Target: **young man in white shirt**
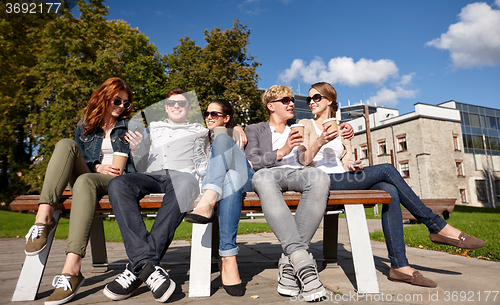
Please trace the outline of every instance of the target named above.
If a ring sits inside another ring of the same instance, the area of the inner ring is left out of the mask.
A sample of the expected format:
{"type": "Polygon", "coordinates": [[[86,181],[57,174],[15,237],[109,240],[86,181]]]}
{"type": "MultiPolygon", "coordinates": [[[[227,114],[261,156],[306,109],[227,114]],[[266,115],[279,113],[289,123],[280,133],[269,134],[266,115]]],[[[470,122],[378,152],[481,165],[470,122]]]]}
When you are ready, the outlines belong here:
{"type": "Polygon", "coordinates": [[[148,286],[157,302],[166,302],[175,289],[175,282],[170,279],[166,271],[160,267],[160,261],[167,250],[173,238],[176,229],[184,217],[186,212],[199,194],[199,183],[195,176],[196,172],[196,165],[194,160],[195,148],[198,139],[206,137],[208,130],[200,124],[187,124],[187,116],[191,109],[189,102],[183,94],[182,89],[172,89],[167,95],[165,107],[169,120],[149,123],[149,139],[143,139],[149,144],[148,159],[148,165],[145,173],[136,173],[119,176],[113,179],[110,183],[108,189],[109,198],[122,236],[129,262],[125,271],[105,287],[103,292],[108,297],[114,300],[127,299],[144,281],[148,286]],[[147,231],[140,212],[139,201],[146,195],[151,193],[164,193],[163,201],[150,232],[147,231]]]}

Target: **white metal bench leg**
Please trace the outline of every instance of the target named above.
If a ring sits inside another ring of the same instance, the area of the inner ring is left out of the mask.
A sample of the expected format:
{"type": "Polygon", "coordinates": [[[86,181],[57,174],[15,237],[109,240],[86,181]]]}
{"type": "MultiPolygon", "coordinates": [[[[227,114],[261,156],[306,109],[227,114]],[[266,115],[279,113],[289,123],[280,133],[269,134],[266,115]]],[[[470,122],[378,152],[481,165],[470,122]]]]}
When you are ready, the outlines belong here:
{"type": "Polygon", "coordinates": [[[193,224],[192,233],[192,239],[190,263],[189,288],[189,297],[205,297],[210,296],[211,276],[211,266],[212,246],[211,242],[212,236],[212,223],[207,224],[193,224]]]}
{"type": "Polygon", "coordinates": [[[379,288],[375,268],[374,260],[370,241],[368,228],[364,208],[364,206],[360,204],[354,204],[352,205],[345,205],[345,212],[347,223],[355,273],[357,285],[357,291],[360,293],[379,293],[379,288]]]}
{"type": "MultiPolygon", "coordinates": [[[[45,250],[37,255],[33,256],[26,256],[15,290],[11,301],[26,301],[35,299],[39,288],[46,264],[55,232],[55,230],[47,237],[47,245],[45,250]]],[[[57,223],[60,218],[61,210],[56,210],[53,216],[57,223]]]]}

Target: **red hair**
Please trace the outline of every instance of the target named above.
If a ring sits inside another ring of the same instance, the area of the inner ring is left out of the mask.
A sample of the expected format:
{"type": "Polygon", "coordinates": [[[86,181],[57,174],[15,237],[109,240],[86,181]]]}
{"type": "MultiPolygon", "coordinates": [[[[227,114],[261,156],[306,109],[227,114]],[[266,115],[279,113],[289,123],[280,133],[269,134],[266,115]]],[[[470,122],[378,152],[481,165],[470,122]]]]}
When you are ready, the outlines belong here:
{"type": "Polygon", "coordinates": [[[129,118],[133,107],[133,94],[129,86],[120,78],[115,77],[108,79],[93,93],[87,106],[85,109],[84,121],[88,124],[82,128],[84,128],[83,133],[87,135],[91,133],[101,124],[108,106],[113,102],[113,98],[121,91],[125,91],[128,96],[128,100],[132,105],[121,114],[119,118],[129,118]]]}

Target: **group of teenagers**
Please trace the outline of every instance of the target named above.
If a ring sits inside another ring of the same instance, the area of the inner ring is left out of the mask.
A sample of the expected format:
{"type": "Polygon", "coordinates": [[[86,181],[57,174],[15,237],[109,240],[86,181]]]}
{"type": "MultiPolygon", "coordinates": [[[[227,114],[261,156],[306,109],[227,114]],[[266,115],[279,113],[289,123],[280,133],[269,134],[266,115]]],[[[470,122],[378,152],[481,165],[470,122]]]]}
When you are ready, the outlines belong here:
{"type": "Polygon", "coordinates": [[[81,269],[98,201],[107,194],[119,227],[129,261],[124,271],[104,288],[103,293],[112,300],[126,299],[145,282],[157,302],[166,302],[177,286],[160,264],[173,238],[176,229],[183,220],[194,223],[208,223],[218,218],[220,239],[219,249],[221,276],[224,290],[231,296],[243,296],[246,288],[238,273],[236,239],[243,193],[253,191],[257,193],[267,222],[281,244],[283,252],[279,260],[277,291],[282,296],[301,296],[308,301],[321,300],[327,293],[319,278],[316,262],[309,250],[309,244],[324,215],[330,190],[383,190],[391,195],[391,202],[382,208],[382,225],[391,264],[389,279],[427,287],[436,287],[436,283],[411,267],[406,257],[400,203],[429,228],[432,242],[470,249],[485,246],[484,241],[466,234],[448,224],[425,206],[392,165],[386,164],[363,167],[353,160],[350,146],[353,130],[349,124],[343,122],[338,130],[321,123],[337,114],[337,93],[333,86],[324,82],[312,84],[306,100],[315,118],[298,121],[304,126],[304,135],[289,127],[298,122],[294,117],[294,94],[290,87],[274,85],[262,94],[262,102],[269,114],[269,121],[247,126],[244,130],[235,125],[233,106],[225,99],[214,99],[203,114],[206,125],[188,122],[188,115],[192,108],[185,92],[178,88],[168,91],[164,106],[169,119],[150,123],[145,131],[140,132],[129,128],[133,102],[132,89],[120,78],[109,78],[92,94],[83,118],[77,126],[74,140],[64,138],[58,142],[47,168],[35,222],[26,236],[25,255],[36,255],[45,250],[48,236],[55,230],[56,222],[52,216],[64,190],[68,184],[73,195],[65,262],[62,272],[53,279],[54,291],[44,304],[49,305],[63,304],[71,300],[84,282],[81,269]],[[147,230],[140,211],[139,201],[150,193],[165,193],[151,230],[147,230]],[[294,216],[281,195],[287,190],[303,193],[294,216]],[[112,163],[114,151],[129,154],[123,176],[112,163]],[[147,160],[145,170],[137,171],[135,161],[140,157],[147,160]],[[215,135],[213,129],[224,127],[235,132],[215,135]],[[201,192],[200,200],[194,204],[201,192]]]}

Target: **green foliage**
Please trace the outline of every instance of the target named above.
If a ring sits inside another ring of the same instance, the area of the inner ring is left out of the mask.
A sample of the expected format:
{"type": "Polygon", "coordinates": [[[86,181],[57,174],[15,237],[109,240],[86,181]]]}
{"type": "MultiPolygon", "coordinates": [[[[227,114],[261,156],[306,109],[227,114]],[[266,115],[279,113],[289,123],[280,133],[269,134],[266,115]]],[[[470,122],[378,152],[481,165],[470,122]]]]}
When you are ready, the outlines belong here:
{"type": "MultiPolygon", "coordinates": [[[[475,257],[489,260],[500,261],[500,209],[467,207],[461,206],[455,206],[454,212],[450,214],[450,219],[446,220],[449,224],[468,234],[484,240],[487,246],[479,249],[467,250],[444,245],[440,245],[432,243],[429,238],[429,232],[426,226],[422,224],[408,226],[404,228],[405,236],[405,244],[412,247],[441,251],[464,256],[475,257]]],[[[384,236],[382,232],[376,232],[371,234],[372,239],[381,241],[385,241],[384,236]]]]}
{"type": "Polygon", "coordinates": [[[31,192],[39,192],[45,170],[56,143],[63,138],[73,138],[77,123],[82,118],[84,109],[92,93],[109,77],[120,77],[130,85],[134,93],[134,109],[141,109],[163,98],[166,93],[164,86],[166,79],[163,58],[154,45],[150,43],[146,36],[122,21],[108,21],[106,17],[108,8],[104,5],[102,0],[80,0],[78,4],[81,14],[79,18],[74,18],[69,10],[61,8],[62,15],[51,14],[6,14],[3,5],[1,10],[0,29],[1,56],[0,68],[9,73],[3,73],[0,79],[1,99],[0,113],[5,117],[0,126],[0,171],[2,175],[1,191],[14,197],[20,193],[26,192],[26,188],[16,192],[11,189],[15,186],[22,186],[21,182],[29,186],[31,192]],[[5,185],[10,185],[10,189],[6,190],[5,185]]]}
{"type": "Polygon", "coordinates": [[[212,99],[223,98],[231,102],[235,110],[235,117],[238,124],[245,125],[265,120],[267,113],[263,108],[260,101],[260,94],[257,87],[258,75],[255,69],[261,64],[256,61],[254,56],[249,55],[246,47],[249,43],[250,30],[236,19],[232,29],[223,30],[219,28],[205,31],[205,40],[208,44],[203,48],[199,47],[188,37],[180,39],[180,45],[175,47],[173,53],[166,56],[165,61],[168,73],[169,89],[179,87],[186,91],[195,90],[201,105],[202,110],[205,110],[212,99]]]}

